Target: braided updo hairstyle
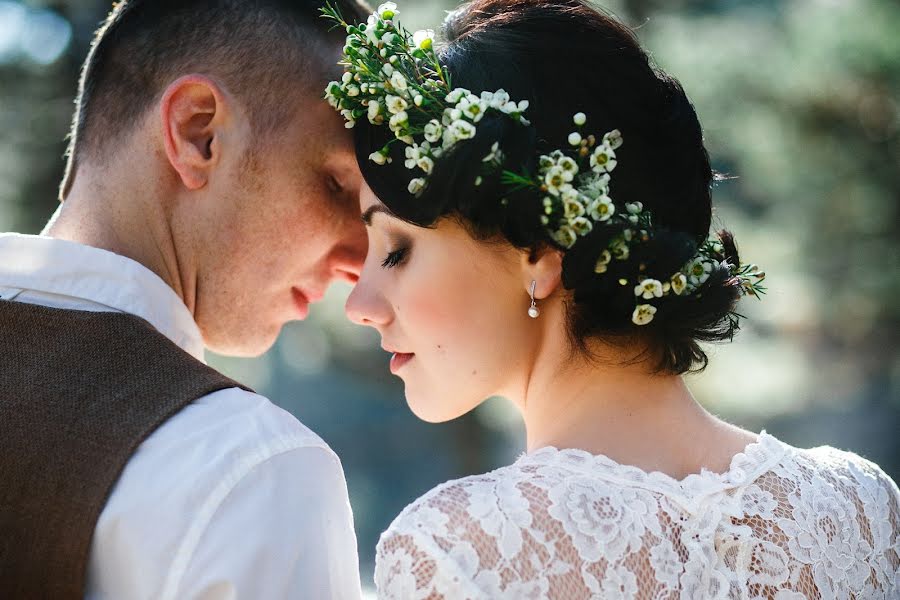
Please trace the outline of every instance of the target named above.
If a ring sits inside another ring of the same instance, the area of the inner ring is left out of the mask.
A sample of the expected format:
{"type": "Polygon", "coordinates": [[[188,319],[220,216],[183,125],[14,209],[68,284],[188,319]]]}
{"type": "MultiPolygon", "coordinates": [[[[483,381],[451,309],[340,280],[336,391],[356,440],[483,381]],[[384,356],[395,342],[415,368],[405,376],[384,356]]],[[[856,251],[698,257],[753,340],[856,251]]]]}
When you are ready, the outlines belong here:
{"type": "MultiPolygon", "coordinates": [[[[525,127],[501,116],[487,115],[479,124],[476,136],[437,161],[424,194],[416,198],[406,191],[411,172],[404,168],[403,148],[394,144],[391,165],[377,166],[367,158],[391,137],[391,131],[362,121],[356,127],[357,157],[364,176],[376,195],[399,218],[426,228],[445,216],[458,219],[477,239],[503,238],[516,247],[533,251],[546,246],[559,248],[541,222],[542,197],[527,189],[511,193],[496,174],[473,185],[481,170],[481,160],[498,140],[505,154],[503,169],[534,172],[539,154],[567,147],[567,136],[573,130],[572,115],[580,111],[587,115],[587,132],[600,136],[616,128],[626,141],[617,151],[618,164],[610,182],[610,194],[618,206],[639,201],[653,216],[655,234],[651,242],[638,245],[627,260],[613,262],[602,276],[593,271],[598,255],[620,231],[599,226],[564,253],[561,280],[573,299],[567,306],[569,336],[577,347],[585,351],[587,338],[631,340],[639,335],[658,356],[658,369],[675,374],[703,370],[709,360],[698,342],[731,340],[739,324],[734,310],[741,293],[726,263],[716,265],[706,282],[687,296],[668,295],[657,302],[658,311],[650,324],[639,327],[630,321],[635,302],[633,285],[621,285],[619,280],[641,274],[663,280],[684,266],[707,239],[711,224],[711,186],[713,175],[696,112],[678,81],[653,66],[630,29],[582,0],[472,0],[451,13],[444,22],[440,59],[452,75],[454,85],[476,93],[505,89],[513,99],[530,101],[526,114],[533,126],[525,127]]],[[[727,264],[740,265],[732,235],[719,231],[727,264]]]]}

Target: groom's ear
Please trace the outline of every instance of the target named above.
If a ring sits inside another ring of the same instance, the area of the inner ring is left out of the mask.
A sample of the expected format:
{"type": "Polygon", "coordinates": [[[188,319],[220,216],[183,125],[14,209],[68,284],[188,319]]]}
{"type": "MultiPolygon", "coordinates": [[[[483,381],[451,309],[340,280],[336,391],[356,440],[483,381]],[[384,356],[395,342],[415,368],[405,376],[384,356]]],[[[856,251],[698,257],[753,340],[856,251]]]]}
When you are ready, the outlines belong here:
{"type": "Polygon", "coordinates": [[[160,103],[161,119],[166,157],[185,187],[191,190],[201,189],[207,183],[211,170],[220,160],[223,129],[230,120],[229,109],[224,94],[217,84],[207,77],[200,75],[187,75],[176,80],[165,89],[160,103]]]}
{"type": "Polygon", "coordinates": [[[562,286],[562,252],[556,249],[546,245],[540,248],[522,254],[522,266],[524,278],[524,284],[526,291],[530,291],[531,282],[535,281],[535,289],[534,294],[536,299],[542,299],[549,296],[562,286]]]}

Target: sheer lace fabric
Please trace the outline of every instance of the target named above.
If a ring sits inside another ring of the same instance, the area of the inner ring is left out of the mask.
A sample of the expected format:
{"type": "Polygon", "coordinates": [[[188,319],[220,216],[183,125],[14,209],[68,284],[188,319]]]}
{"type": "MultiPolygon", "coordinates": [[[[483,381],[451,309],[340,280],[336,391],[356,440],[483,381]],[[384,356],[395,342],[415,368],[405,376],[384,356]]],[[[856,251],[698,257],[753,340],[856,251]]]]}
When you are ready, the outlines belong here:
{"type": "Polygon", "coordinates": [[[437,600],[489,598],[524,599],[711,599],[724,598],[792,600],[820,598],[900,598],[900,494],[896,485],[875,465],[855,455],[829,448],[799,451],[764,433],[733,460],[724,474],[705,472],[677,481],[667,475],[647,472],[577,450],[541,449],[489,474],[443,483],[406,508],[383,535],[378,545],[375,575],[379,598],[437,600]]]}

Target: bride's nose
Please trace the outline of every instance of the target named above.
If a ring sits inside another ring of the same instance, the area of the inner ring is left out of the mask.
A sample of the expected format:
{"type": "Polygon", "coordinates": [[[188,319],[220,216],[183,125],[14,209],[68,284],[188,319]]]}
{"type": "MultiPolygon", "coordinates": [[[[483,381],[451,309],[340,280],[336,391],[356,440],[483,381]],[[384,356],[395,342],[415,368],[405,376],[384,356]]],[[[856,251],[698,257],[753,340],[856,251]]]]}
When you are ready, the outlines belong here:
{"type": "Polygon", "coordinates": [[[369,326],[378,328],[388,324],[392,320],[393,314],[390,305],[380,292],[363,273],[347,299],[345,306],[345,311],[348,319],[357,324],[369,326]]]}

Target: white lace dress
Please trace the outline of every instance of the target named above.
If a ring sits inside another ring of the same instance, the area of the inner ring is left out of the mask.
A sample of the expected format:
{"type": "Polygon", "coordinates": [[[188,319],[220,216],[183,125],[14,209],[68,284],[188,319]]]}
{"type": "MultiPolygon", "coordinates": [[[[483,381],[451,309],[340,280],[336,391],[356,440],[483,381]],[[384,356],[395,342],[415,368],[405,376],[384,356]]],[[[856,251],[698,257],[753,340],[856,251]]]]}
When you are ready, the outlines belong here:
{"type": "Polygon", "coordinates": [[[758,441],[734,457],[726,474],[703,472],[678,481],[661,473],[647,473],[583,451],[545,448],[524,456],[511,465],[486,474],[449,482],[430,491],[404,510],[382,536],[377,549],[376,580],[379,599],[461,600],[486,598],[525,599],[706,599],[729,598],[782,600],[900,598],[900,493],[895,483],[875,465],[855,455],[826,447],[809,450],[796,449],[763,432],[758,441]]]}

